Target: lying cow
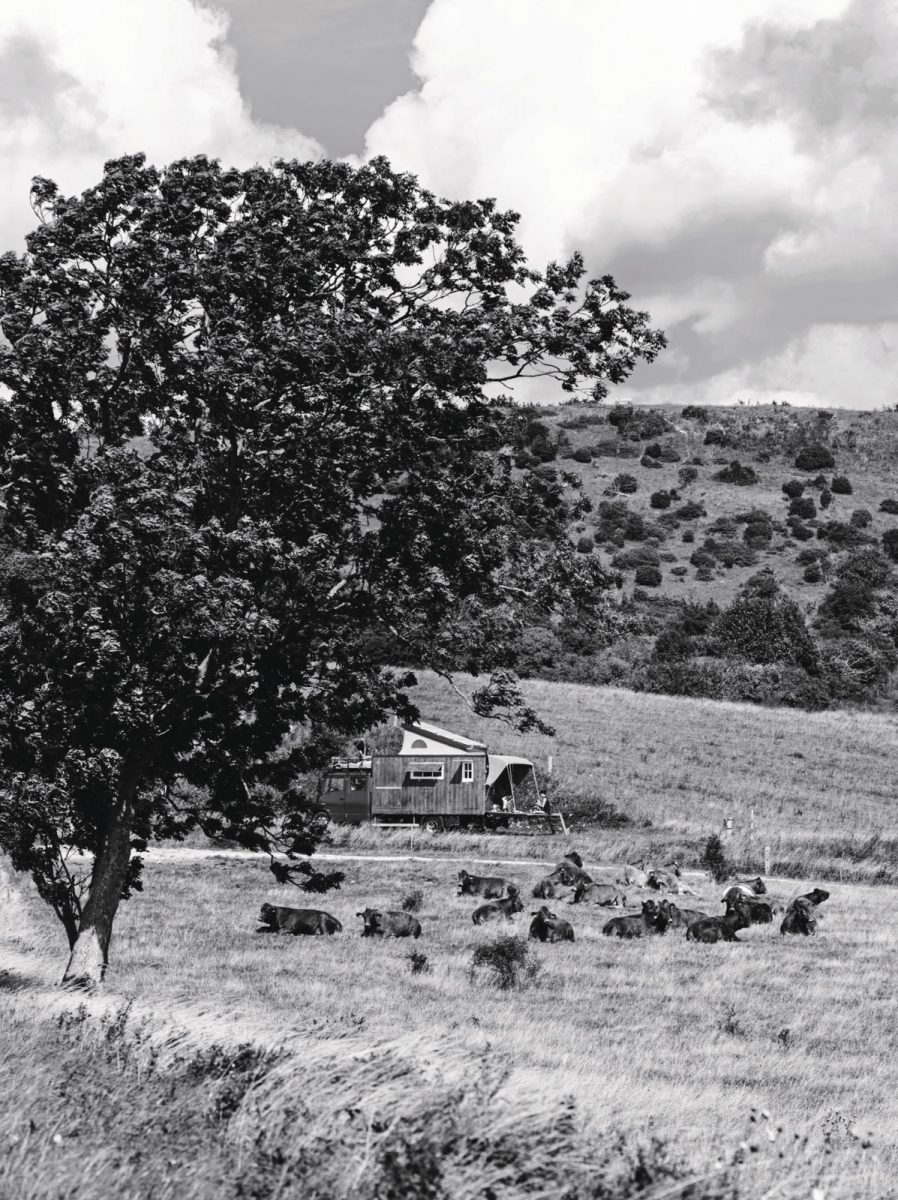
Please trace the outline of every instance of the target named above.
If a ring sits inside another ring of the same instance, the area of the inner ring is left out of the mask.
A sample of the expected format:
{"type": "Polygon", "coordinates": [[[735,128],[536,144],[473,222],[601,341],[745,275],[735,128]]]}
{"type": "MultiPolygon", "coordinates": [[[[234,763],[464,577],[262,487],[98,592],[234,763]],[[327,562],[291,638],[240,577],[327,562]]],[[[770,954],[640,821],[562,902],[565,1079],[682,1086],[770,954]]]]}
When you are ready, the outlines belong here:
{"type": "Polygon", "coordinates": [[[679,928],[687,929],[690,925],[707,918],[708,914],[698,910],[682,909],[665,898],[658,903],[659,923],[663,924],[664,929],[679,928]]]}
{"type": "Polygon", "coordinates": [[[687,929],[686,936],[688,940],[709,943],[715,943],[721,941],[738,941],[736,934],[738,930],[746,928],[751,924],[751,916],[744,897],[737,897],[729,906],[724,916],[706,917],[690,925],[687,929]]]}
{"type": "Polygon", "coordinates": [[[830,893],[824,889],[814,888],[811,892],[804,894],[796,899],[803,899],[808,901],[816,907],[820,905],[830,898],[830,893]]]}
{"type": "Polygon", "coordinates": [[[727,903],[738,896],[746,897],[750,900],[759,896],[767,895],[767,890],[763,880],[759,877],[752,881],[744,881],[735,883],[728,888],[723,897],[723,902],[727,903]]]}
{"type": "Polygon", "coordinates": [[[536,913],[531,914],[534,918],[531,923],[528,936],[532,940],[539,940],[543,942],[574,941],[574,934],[572,926],[568,921],[559,918],[546,907],[542,906],[536,913]]]}
{"type": "Polygon", "coordinates": [[[533,897],[543,899],[555,898],[558,893],[558,886],[551,878],[547,877],[539,881],[534,886],[532,892],[533,897]]]}
{"type": "Polygon", "coordinates": [[[506,895],[517,894],[519,888],[502,877],[493,877],[472,875],[465,870],[458,871],[459,895],[480,895],[487,899],[500,898],[506,895]]]}
{"type": "Polygon", "coordinates": [[[646,887],[648,876],[643,863],[635,865],[628,864],[623,868],[622,877],[622,881],[627,885],[640,888],[646,887]]]}
{"type": "Polygon", "coordinates": [[[653,900],[647,900],[642,903],[641,913],[615,917],[608,921],[603,927],[602,932],[604,936],[611,936],[628,939],[664,934],[665,927],[661,920],[658,904],[653,900]]]}
{"type": "Polygon", "coordinates": [[[499,920],[511,921],[514,913],[523,912],[523,904],[517,892],[507,898],[492,901],[477,908],[472,915],[472,920],[475,925],[480,925],[499,920]]]}
{"type": "Polygon", "coordinates": [[[681,871],[678,863],[673,862],[661,867],[653,869],[648,873],[646,882],[648,887],[660,891],[668,891],[673,893],[696,894],[681,882],[681,871]]]}
{"type": "Polygon", "coordinates": [[[587,883],[581,882],[576,887],[571,904],[592,903],[604,906],[610,906],[625,907],[627,902],[624,894],[615,885],[596,882],[587,883]]]}
{"type": "Polygon", "coordinates": [[[781,923],[780,930],[781,934],[792,934],[808,936],[817,932],[817,906],[805,897],[799,897],[791,903],[781,923]]]}
{"type": "Polygon", "coordinates": [[[409,913],[401,911],[384,911],[367,908],[363,911],[355,914],[363,919],[364,925],[362,936],[367,937],[420,937],[422,930],[420,922],[409,913]]]}
{"type": "Polygon", "coordinates": [[[576,852],[570,852],[557,864],[552,872],[546,877],[549,881],[567,886],[575,886],[582,882],[592,882],[592,877],[583,869],[581,856],[576,852]]]}
{"type": "Polygon", "coordinates": [[[315,936],[330,935],[342,931],[342,923],[326,911],[311,909],[299,909],[281,906],[275,906],[265,903],[261,907],[260,919],[262,926],[256,932],[285,932],[295,935],[311,935],[315,936]]]}
{"type": "Polygon", "coordinates": [[[759,924],[772,923],[774,916],[784,911],[784,904],[769,895],[760,896],[756,895],[749,896],[737,893],[733,896],[730,888],[723,898],[729,907],[738,898],[749,912],[752,924],[759,924]]]}

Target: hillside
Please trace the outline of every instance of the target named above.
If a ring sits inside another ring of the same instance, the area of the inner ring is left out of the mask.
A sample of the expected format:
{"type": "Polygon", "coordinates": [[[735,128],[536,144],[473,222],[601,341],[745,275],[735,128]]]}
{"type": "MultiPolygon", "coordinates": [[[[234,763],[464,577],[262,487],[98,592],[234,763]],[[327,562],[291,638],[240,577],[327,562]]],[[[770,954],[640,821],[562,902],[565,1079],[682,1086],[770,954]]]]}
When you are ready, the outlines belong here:
{"type": "Polygon", "coordinates": [[[724,409],[567,406],[525,411],[514,417],[512,450],[517,467],[533,469],[546,485],[571,489],[565,475],[577,476],[591,508],[571,529],[578,549],[620,576],[618,637],[596,637],[572,624],[526,631],[518,670],[527,675],[594,683],[617,683],[647,690],[813,707],[891,698],[898,628],[898,586],[892,566],[898,554],[898,412],[813,411],[778,406],[724,409]],[[797,675],[786,683],[707,669],[707,659],[727,657],[751,666],[793,667],[796,663],[774,652],[734,653],[709,642],[683,643],[683,636],[714,634],[709,621],[767,572],[771,573],[780,596],[794,604],[818,643],[823,662],[801,665],[815,682],[797,675]],[[697,660],[703,670],[672,670],[670,663],[697,660]],[[673,632],[662,653],[655,639],[667,627],[673,632]],[[699,619],[695,629],[682,622],[684,609],[699,619]],[[827,601],[837,584],[842,590],[840,603],[827,601]]]}

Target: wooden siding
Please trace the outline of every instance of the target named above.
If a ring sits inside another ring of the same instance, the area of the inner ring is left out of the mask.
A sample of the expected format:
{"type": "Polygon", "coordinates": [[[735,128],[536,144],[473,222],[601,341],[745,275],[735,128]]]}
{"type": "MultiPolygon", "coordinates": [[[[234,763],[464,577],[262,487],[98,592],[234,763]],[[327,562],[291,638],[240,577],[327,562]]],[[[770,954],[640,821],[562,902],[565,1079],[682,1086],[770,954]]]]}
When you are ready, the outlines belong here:
{"type": "Polygon", "coordinates": [[[375,755],[372,762],[372,815],[481,815],[485,808],[486,755],[443,756],[422,752],[419,756],[375,755]],[[431,765],[442,762],[444,778],[439,780],[413,780],[410,774],[417,763],[431,765]],[[473,762],[473,782],[462,783],[463,762],[473,762]]]}

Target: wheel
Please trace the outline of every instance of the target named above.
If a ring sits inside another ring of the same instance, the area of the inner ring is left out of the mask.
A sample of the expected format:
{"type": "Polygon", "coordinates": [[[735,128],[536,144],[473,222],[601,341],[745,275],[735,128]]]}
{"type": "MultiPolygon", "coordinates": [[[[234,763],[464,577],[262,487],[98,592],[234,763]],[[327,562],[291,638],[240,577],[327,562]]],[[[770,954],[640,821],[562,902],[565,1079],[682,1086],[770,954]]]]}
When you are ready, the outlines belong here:
{"type": "Polygon", "coordinates": [[[437,817],[429,817],[422,821],[420,827],[427,832],[434,834],[439,833],[443,831],[443,823],[441,819],[437,817]]]}

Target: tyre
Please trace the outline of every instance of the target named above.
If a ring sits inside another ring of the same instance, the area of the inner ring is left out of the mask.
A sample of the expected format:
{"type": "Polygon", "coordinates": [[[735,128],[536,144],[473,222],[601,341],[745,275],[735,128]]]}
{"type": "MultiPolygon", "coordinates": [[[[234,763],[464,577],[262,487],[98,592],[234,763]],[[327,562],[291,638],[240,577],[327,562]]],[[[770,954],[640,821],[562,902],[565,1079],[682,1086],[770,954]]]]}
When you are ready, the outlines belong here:
{"type": "Polygon", "coordinates": [[[427,832],[434,834],[439,833],[443,831],[443,821],[438,817],[429,817],[420,822],[420,827],[427,832]]]}

